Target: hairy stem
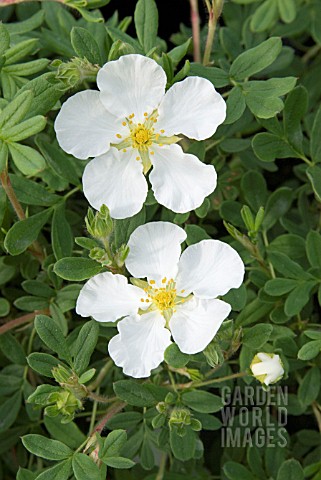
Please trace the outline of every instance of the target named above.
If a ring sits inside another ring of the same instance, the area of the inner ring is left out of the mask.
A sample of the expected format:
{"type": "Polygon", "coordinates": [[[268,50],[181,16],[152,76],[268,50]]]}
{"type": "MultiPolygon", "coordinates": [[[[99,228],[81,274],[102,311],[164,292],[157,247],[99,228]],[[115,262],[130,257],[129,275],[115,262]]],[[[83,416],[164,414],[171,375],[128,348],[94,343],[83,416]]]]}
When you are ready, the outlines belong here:
{"type": "Polygon", "coordinates": [[[4,321],[8,320],[5,324],[0,327],[0,335],[6,333],[6,332],[11,330],[24,324],[30,322],[34,319],[36,315],[41,314],[48,314],[49,310],[45,309],[47,310],[41,310],[30,313],[17,318],[12,320],[6,319],[4,321]]]}
{"type": "Polygon", "coordinates": [[[212,0],[211,4],[209,0],[205,0],[209,16],[208,23],[208,31],[205,48],[203,60],[203,65],[207,66],[210,62],[210,59],[213,45],[217,22],[222,11],[223,5],[223,0],[212,0]]]}
{"type": "Polygon", "coordinates": [[[116,404],[111,407],[99,422],[92,433],[101,433],[104,428],[106,424],[114,415],[118,413],[127,405],[126,402],[122,402],[116,404]]]}
{"type": "Polygon", "coordinates": [[[195,62],[201,62],[201,57],[200,34],[200,21],[198,5],[198,0],[190,0],[191,12],[192,36],[193,34],[193,57],[195,62]]]}

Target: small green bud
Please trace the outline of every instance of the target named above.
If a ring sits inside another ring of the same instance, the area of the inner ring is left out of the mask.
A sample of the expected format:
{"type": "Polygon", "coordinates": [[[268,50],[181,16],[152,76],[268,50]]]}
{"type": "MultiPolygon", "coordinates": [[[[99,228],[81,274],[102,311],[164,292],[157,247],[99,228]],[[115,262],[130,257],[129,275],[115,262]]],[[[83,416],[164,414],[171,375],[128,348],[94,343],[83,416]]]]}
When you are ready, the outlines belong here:
{"type": "Polygon", "coordinates": [[[72,375],[72,371],[60,365],[57,365],[59,366],[53,368],[52,371],[52,373],[55,379],[58,383],[68,383],[69,380],[72,375]]]}
{"type": "Polygon", "coordinates": [[[202,429],[202,424],[198,419],[192,418],[191,421],[191,426],[192,430],[197,431],[201,431],[202,429]]]}
{"type": "Polygon", "coordinates": [[[129,247],[125,244],[123,244],[117,251],[115,255],[114,256],[114,261],[119,268],[123,267],[126,259],[128,255],[129,251],[129,247]]]}
{"type": "Polygon", "coordinates": [[[254,224],[254,220],[253,215],[250,209],[247,205],[244,205],[241,210],[241,215],[244,223],[246,227],[249,232],[255,230],[254,224]]]}
{"type": "Polygon", "coordinates": [[[174,426],[178,426],[182,424],[185,425],[190,425],[191,423],[191,415],[190,411],[186,408],[174,408],[171,413],[169,421],[169,424],[170,428],[174,426]]]}
{"type": "Polygon", "coordinates": [[[191,380],[195,381],[199,381],[203,379],[203,376],[201,372],[197,369],[191,369],[187,368],[186,371],[191,379],[191,380]]]}
{"type": "Polygon", "coordinates": [[[257,233],[264,219],[265,211],[263,207],[261,206],[259,209],[255,218],[255,230],[257,233]]]}
{"type": "Polygon", "coordinates": [[[152,419],[152,425],[154,429],[162,427],[165,423],[166,418],[165,415],[159,414],[152,419]]]}
{"type": "Polygon", "coordinates": [[[213,368],[223,363],[224,362],[224,358],[223,353],[219,345],[215,342],[211,342],[205,349],[203,352],[206,358],[208,364],[213,368]]]}
{"type": "Polygon", "coordinates": [[[85,219],[86,227],[88,232],[91,236],[100,240],[103,242],[108,241],[109,237],[113,230],[113,222],[110,216],[109,210],[106,205],[102,205],[99,212],[93,213],[92,209],[88,209],[87,215],[85,219]]]}
{"type": "Polygon", "coordinates": [[[159,402],[156,406],[157,411],[161,414],[165,413],[168,407],[165,402],[159,402]]]}
{"type": "Polygon", "coordinates": [[[89,257],[94,260],[100,263],[104,266],[108,267],[112,265],[113,261],[109,258],[108,254],[103,248],[99,247],[95,247],[90,250],[89,257]]]}
{"type": "Polygon", "coordinates": [[[100,67],[97,65],[93,65],[85,58],[76,58],[78,57],[72,59],[68,62],[62,62],[55,59],[51,64],[51,66],[57,68],[56,78],[62,81],[66,88],[74,88],[78,86],[85,81],[90,82],[95,81],[98,71],[100,67]]]}
{"type": "Polygon", "coordinates": [[[136,53],[134,48],[129,44],[120,40],[116,40],[112,45],[110,49],[108,59],[109,61],[116,60],[122,56],[130,54],[136,53]]]}
{"type": "Polygon", "coordinates": [[[85,372],[79,377],[78,381],[80,384],[84,384],[91,380],[95,374],[96,370],[97,369],[93,368],[85,372]]]}
{"type": "Polygon", "coordinates": [[[176,403],[177,397],[178,396],[174,393],[170,392],[168,392],[165,398],[165,403],[169,404],[173,404],[176,403]]]}

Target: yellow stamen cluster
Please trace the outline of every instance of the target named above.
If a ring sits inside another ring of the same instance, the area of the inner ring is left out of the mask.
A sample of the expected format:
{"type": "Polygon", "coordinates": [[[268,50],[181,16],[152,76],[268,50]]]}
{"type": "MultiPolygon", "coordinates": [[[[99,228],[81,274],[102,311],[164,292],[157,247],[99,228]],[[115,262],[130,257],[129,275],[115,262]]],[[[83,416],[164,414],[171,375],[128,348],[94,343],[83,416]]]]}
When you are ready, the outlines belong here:
{"type": "Polygon", "coordinates": [[[154,280],[150,280],[148,286],[144,289],[147,294],[148,298],[146,299],[141,299],[142,302],[151,303],[159,310],[164,314],[165,311],[170,310],[174,310],[177,298],[177,294],[174,280],[170,279],[167,283],[167,278],[163,278],[161,283],[165,286],[163,287],[156,288],[152,286],[156,283],[154,280]]]}
{"type": "Polygon", "coordinates": [[[136,149],[143,150],[147,150],[149,146],[151,146],[153,142],[152,139],[154,133],[153,130],[155,129],[149,129],[144,126],[146,125],[139,124],[136,128],[131,131],[130,135],[132,143],[132,147],[136,149]]]}

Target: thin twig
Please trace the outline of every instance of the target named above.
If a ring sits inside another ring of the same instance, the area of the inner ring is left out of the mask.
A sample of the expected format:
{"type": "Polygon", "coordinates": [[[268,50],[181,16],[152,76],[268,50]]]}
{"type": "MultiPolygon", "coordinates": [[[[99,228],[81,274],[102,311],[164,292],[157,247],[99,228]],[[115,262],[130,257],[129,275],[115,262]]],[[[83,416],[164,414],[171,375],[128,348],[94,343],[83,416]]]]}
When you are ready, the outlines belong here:
{"type": "Polygon", "coordinates": [[[127,405],[126,402],[121,402],[111,407],[99,422],[95,428],[93,432],[93,434],[98,433],[100,433],[104,428],[106,424],[112,417],[118,413],[127,405]]]}
{"type": "Polygon", "coordinates": [[[200,21],[198,4],[198,0],[190,0],[191,12],[192,36],[193,34],[193,57],[195,62],[201,62],[201,57],[200,34],[200,21]]]}
{"type": "Polygon", "coordinates": [[[34,312],[24,315],[15,319],[9,320],[11,319],[5,319],[6,323],[0,327],[0,335],[6,333],[6,332],[11,330],[26,323],[30,322],[34,319],[36,315],[41,314],[48,314],[50,310],[46,309],[44,310],[34,311],[34,312]]]}

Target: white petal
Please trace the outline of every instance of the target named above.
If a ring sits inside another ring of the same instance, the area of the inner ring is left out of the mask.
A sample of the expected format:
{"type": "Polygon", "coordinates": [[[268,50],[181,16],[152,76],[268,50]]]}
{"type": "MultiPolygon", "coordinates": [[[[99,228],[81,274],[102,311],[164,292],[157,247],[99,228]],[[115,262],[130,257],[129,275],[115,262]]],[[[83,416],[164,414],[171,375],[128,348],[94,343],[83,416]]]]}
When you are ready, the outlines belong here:
{"type": "Polygon", "coordinates": [[[177,289],[181,290],[184,289],[186,295],[192,292],[197,296],[201,298],[215,298],[226,293],[232,288],[238,288],[242,283],[244,276],[244,265],[238,253],[232,247],[225,243],[217,240],[204,240],[196,244],[189,246],[182,254],[179,264],[179,269],[177,279],[177,289]]]}
{"type": "Polygon", "coordinates": [[[217,175],[213,166],[203,164],[196,156],[189,154],[185,154],[179,145],[173,145],[154,148],[155,154],[152,158],[153,169],[149,177],[155,196],[156,200],[161,204],[173,211],[179,213],[185,213],[199,207],[203,202],[206,196],[213,192],[216,186],[217,175]]]}
{"type": "Polygon", "coordinates": [[[157,129],[164,129],[166,137],[176,134],[183,134],[190,138],[198,140],[203,140],[212,136],[215,132],[218,126],[225,120],[226,114],[226,103],[219,93],[215,89],[210,81],[199,77],[189,77],[184,80],[173,85],[166,94],[159,107],[159,118],[157,124],[157,129]]]}
{"type": "Polygon", "coordinates": [[[137,278],[143,278],[147,277],[156,281],[164,277],[168,279],[175,277],[177,273],[177,267],[181,251],[181,244],[186,238],[186,232],[180,227],[174,224],[167,222],[152,222],[138,227],[131,235],[128,243],[129,249],[129,253],[125,263],[127,268],[132,275],[137,278]]]}
{"type": "Polygon", "coordinates": [[[174,340],[183,353],[193,354],[203,351],[215,336],[223,321],[228,315],[231,309],[230,305],[220,300],[215,299],[209,300],[198,299],[194,297],[182,305],[178,306],[170,321],[170,329],[174,340]]]}
{"type": "Polygon", "coordinates": [[[100,100],[98,91],[87,90],[78,93],[69,98],[62,106],[54,125],[59,145],[65,151],[81,159],[98,156],[108,151],[111,142],[114,141],[116,133],[120,132],[122,128],[121,122],[119,121],[105,109],[100,100]]]}
{"type": "Polygon", "coordinates": [[[107,322],[115,321],[123,316],[137,313],[141,303],[141,298],[145,298],[145,294],[143,290],[128,283],[125,276],[108,272],[104,272],[93,277],[87,281],[80,292],[76,306],[76,312],[80,315],[84,317],[92,316],[96,321],[107,322]]]}
{"type": "Polygon", "coordinates": [[[158,106],[165,92],[165,88],[167,80],[164,70],[152,59],[136,54],[123,56],[118,60],[109,62],[100,69],[97,76],[97,83],[101,93],[101,101],[108,110],[119,117],[126,117],[133,113],[135,114],[135,122],[143,121],[145,111],[149,114],[158,106]]]}
{"type": "Polygon", "coordinates": [[[165,349],[171,344],[170,337],[170,332],[165,327],[165,320],[157,311],[144,314],[141,316],[137,315],[124,318],[118,325],[119,334],[112,338],[109,343],[108,350],[111,357],[117,366],[122,367],[125,374],[136,378],[141,378],[150,376],[151,370],[157,367],[163,361],[165,349]]]}
{"type": "Polygon", "coordinates": [[[84,193],[89,203],[97,210],[104,204],[108,206],[112,218],[119,219],[130,217],[139,212],[142,207],[147,195],[148,189],[147,183],[142,170],[142,164],[135,159],[136,155],[132,149],[125,153],[112,147],[109,152],[92,160],[86,167],[83,176],[83,187],[84,193]]]}

